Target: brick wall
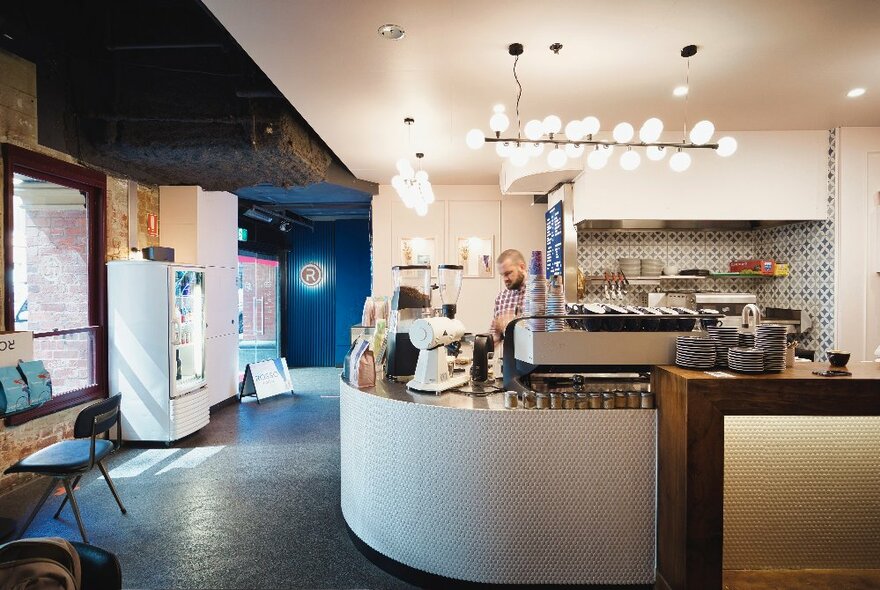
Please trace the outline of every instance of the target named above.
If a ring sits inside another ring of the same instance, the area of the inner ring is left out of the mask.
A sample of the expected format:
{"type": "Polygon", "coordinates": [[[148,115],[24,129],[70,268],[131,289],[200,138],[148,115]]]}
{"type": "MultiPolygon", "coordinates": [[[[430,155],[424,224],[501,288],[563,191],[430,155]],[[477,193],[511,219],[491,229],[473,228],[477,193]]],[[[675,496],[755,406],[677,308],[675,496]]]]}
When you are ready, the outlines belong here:
{"type": "MultiPolygon", "coordinates": [[[[0,49],[0,142],[13,144],[71,163],[79,163],[71,156],[40,146],[37,141],[37,113],[36,70],[33,64],[0,49]]],[[[0,420],[0,472],[26,455],[60,440],[71,437],[73,421],[83,406],[78,406],[13,427],[7,427],[0,420]]],[[[106,234],[107,260],[128,259],[128,180],[108,175],[106,202],[106,234]]],[[[146,220],[149,212],[158,214],[158,186],[138,186],[138,246],[158,245],[158,239],[146,236],[146,220]]],[[[0,476],[0,495],[33,477],[28,475],[0,476]]],[[[0,322],[4,318],[5,284],[0,280],[0,322]]],[[[0,239],[0,261],[4,260],[2,241],[0,239]]],[[[0,194],[3,194],[3,180],[0,174],[0,194]]],[[[0,205],[0,224],[5,213],[0,205]]]]}

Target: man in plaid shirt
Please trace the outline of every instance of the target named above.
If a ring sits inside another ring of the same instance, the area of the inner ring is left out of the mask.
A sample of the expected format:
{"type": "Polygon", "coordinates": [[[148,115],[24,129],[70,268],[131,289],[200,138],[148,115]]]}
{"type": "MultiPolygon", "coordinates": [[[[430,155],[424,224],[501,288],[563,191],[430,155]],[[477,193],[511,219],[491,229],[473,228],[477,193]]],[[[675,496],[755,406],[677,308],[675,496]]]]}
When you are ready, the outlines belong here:
{"type": "Polygon", "coordinates": [[[500,344],[503,340],[506,327],[509,322],[523,313],[525,286],[526,264],[523,256],[518,250],[508,249],[501,253],[496,261],[498,271],[504,282],[505,289],[496,296],[493,313],[493,319],[490,329],[496,351],[500,351],[500,344]]]}

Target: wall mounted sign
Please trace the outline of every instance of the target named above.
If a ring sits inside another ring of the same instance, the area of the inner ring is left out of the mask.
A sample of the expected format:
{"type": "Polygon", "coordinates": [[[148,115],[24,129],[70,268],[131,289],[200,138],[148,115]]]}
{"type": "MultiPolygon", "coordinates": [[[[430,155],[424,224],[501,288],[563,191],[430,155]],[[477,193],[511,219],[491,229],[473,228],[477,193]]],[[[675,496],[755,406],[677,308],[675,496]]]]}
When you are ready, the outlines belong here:
{"type": "Polygon", "coordinates": [[[238,228],[238,241],[245,241],[245,243],[248,239],[248,230],[245,228],[238,228]]]}
{"type": "Polygon", "coordinates": [[[301,268],[300,275],[300,279],[305,286],[314,287],[318,285],[323,281],[324,275],[323,269],[315,263],[308,263],[301,268]]]}
{"type": "Polygon", "coordinates": [[[562,202],[560,201],[545,213],[546,229],[546,276],[549,280],[553,275],[558,275],[562,276],[564,272],[563,263],[563,225],[562,202]]]}
{"type": "Polygon", "coordinates": [[[147,220],[147,232],[148,236],[153,237],[159,237],[158,220],[158,216],[154,213],[149,213],[147,220]]]}

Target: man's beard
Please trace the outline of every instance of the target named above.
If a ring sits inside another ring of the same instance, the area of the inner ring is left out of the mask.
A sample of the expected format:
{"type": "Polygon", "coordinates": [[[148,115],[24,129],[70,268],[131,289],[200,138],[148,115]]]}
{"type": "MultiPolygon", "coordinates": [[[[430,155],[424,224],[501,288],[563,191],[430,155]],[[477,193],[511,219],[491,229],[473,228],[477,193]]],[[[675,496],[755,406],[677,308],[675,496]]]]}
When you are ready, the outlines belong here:
{"type": "Polygon", "coordinates": [[[517,280],[510,284],[511,285],[507,287],[509,290],[518,290],[522,285],[524,280],[524,276],[520,275],[517,280]]]}

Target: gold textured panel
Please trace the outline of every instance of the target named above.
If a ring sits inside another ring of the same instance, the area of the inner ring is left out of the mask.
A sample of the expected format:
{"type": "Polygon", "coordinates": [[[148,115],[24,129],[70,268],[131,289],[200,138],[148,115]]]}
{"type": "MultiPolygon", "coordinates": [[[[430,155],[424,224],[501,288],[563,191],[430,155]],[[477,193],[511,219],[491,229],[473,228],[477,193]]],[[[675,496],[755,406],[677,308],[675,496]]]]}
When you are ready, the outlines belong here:
{"type": "Polygon", "coordinates": [[[724,569],[880,568],[880,417],[735,416],[725,418],[724,511],[724,569]]]}

